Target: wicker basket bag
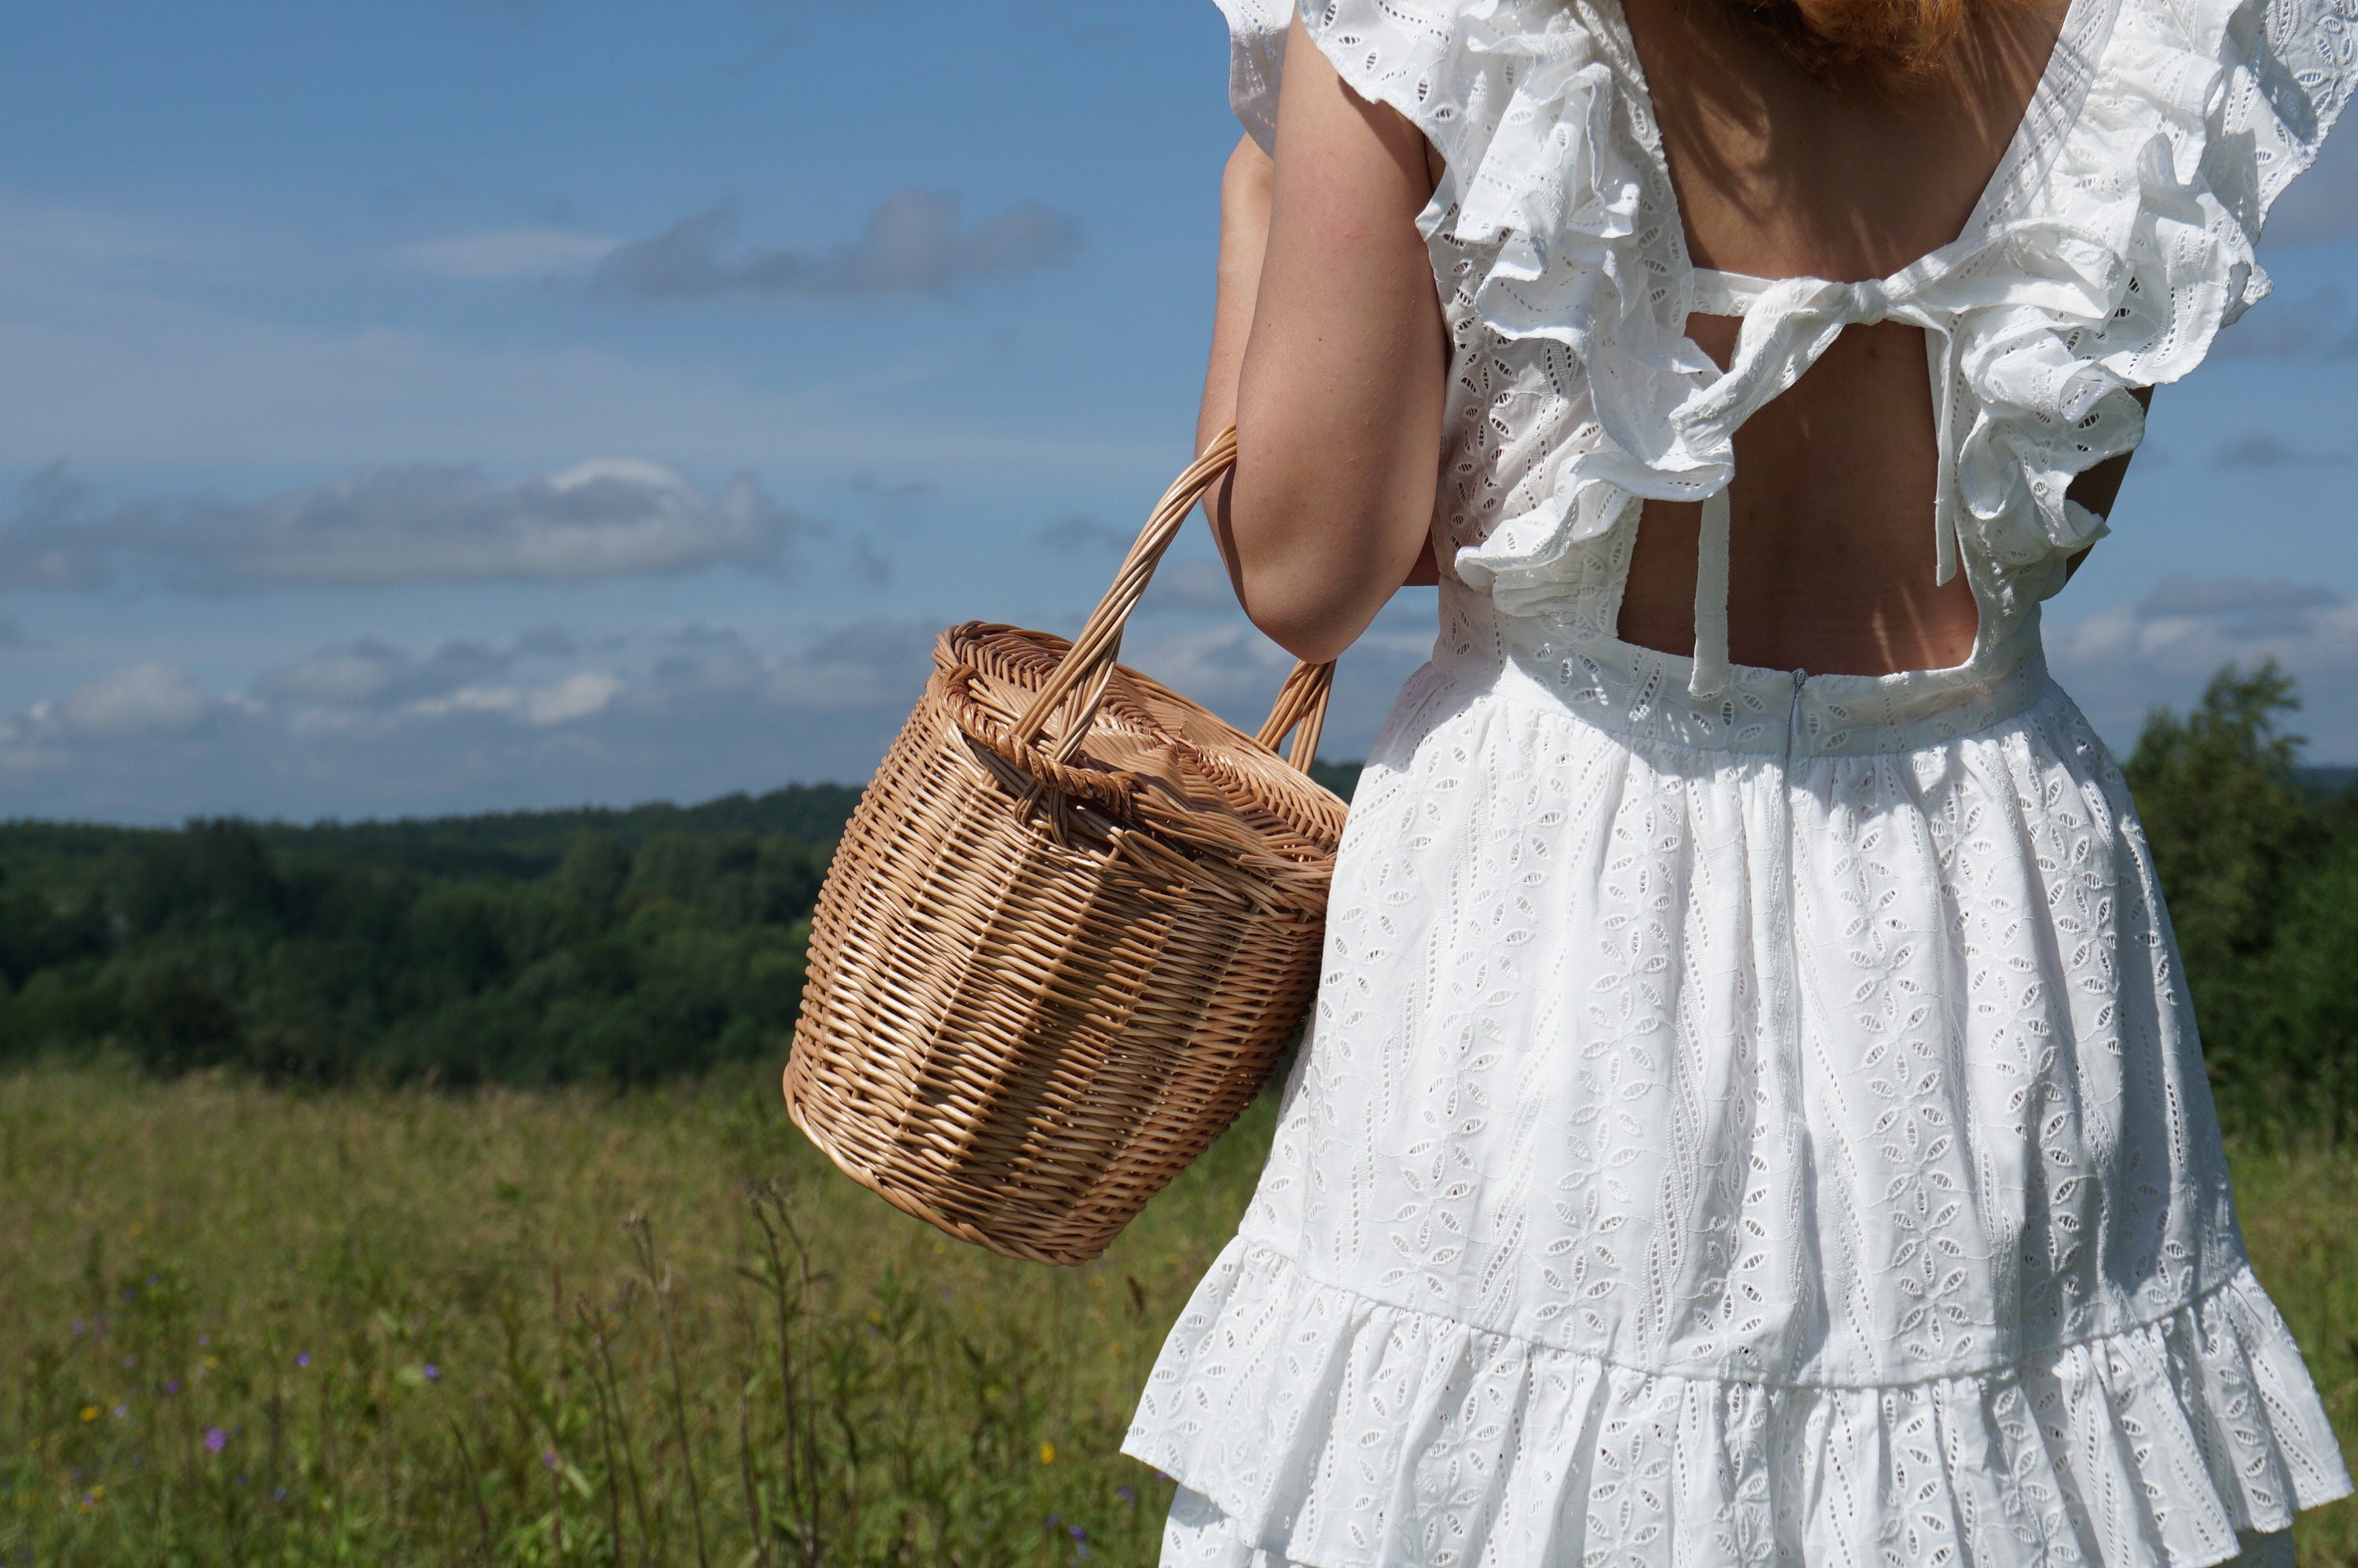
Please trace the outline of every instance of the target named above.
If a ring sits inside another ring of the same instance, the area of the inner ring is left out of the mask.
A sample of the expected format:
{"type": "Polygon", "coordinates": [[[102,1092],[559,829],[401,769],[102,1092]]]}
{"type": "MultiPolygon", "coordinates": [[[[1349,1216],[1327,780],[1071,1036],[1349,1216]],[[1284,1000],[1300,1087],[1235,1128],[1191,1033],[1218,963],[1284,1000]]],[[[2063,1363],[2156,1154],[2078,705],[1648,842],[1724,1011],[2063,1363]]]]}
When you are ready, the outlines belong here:
{"type": "Polygon", "coordinates": [[[934,676],[848,824],[820,895],[784,1092],[793,1119],[844,1171],[901,1208],[1003,1255],[1063,1265],[1087,1261],[1234,1119],[1297,1033],[1316,986],[1327,885],[1346,807],[1308,777],[1333,665],[1297,665],[1257,739],[1116,661],[1124,624],[1195,503],[1234,462],[1230,430],[1173,483],[1076,641],[985,622],[954,626],[936,642],[934,676]],[[1291,766],[1272,750],[1291,731],[1291,766]]]}

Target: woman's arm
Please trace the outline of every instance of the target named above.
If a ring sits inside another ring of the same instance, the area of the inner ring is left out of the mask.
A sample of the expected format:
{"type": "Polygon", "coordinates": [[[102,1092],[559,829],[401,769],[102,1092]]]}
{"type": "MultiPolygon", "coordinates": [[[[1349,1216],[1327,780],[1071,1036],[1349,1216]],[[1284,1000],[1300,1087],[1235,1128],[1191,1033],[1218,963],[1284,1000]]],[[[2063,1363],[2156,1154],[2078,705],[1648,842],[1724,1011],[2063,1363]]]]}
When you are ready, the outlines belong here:
{"type": "Polygon", "coordinates": [[[1223,228],[1213,350],[1199,420],[1199,445],[1233,420],[1239,427],[1237,471],[1206,507],[1244,610],[1267,634],[1303,659],[1330,659],[1354,640],[1410,574],[1427,541],[1437,477],[1449,347],[1427,252],[1414,221],[1433,189],[1423,136],[1392,109],[1363,100],[1344,83],[1296,20],[1288,40],[1273,167],[1248,139],[1233,154],[1223,179],[1223,228]]]}

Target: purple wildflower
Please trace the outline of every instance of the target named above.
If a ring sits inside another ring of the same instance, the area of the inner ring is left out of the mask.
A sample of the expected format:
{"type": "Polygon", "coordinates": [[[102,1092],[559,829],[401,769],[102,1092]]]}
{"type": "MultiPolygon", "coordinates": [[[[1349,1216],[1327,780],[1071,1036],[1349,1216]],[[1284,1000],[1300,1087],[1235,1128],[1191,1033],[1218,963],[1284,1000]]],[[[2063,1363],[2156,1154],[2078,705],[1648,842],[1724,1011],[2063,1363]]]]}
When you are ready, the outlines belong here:
{"type": "Polygon", "coordinates": [[[423,1375],[427,1382],[438,1382],[441,1377],[441,1372],[438,1365],[433,1363],[426,1363],[423,1368],[423,1375]]]}
{"type": "Polygon", "coordinates": [[[311,1357],[308,1352],[299,1352],[295,1358],[295,1364],[297,1368],[306,1368],[310,1365],[311,1357]]]}
{"type": "Polygon", "coordinates": [[[221,1453],[226,1446],[228,1440],[228,1434],[224,1429],[214,1427],[207,1430],[203,1441],[208,1451],[216,1454],[221,1453]]]}
{"type": "Polygon", "coordinates": [[[560,1462],[559,1456],[554,1449],[545,1450],[540,1459],[547,1469],[554,1471],[557,1469],[560,1462]]]}
{"type": "Polygon", "coordinates": [[[118,1419],[127,1416],[129,1412],[129,1407],[127,1403],[118,1403],[114,1409],[113,1414],[118,1419]]]}
{"type": "Polygon", "coordinates": [[[1127,1505],[1135,1508],[1137,1500],[1137,1494],[1131,1487],[1124,1485],[1116,1487],[1116,1496],[1127,1505]]]}
{"type": "Polygon", "coordinates": [[[181,1384],[178,1379],[168,1379],[165,1387],[165,1392],[168,1395],[177,1395],[180,1390],[181,1384]]]}

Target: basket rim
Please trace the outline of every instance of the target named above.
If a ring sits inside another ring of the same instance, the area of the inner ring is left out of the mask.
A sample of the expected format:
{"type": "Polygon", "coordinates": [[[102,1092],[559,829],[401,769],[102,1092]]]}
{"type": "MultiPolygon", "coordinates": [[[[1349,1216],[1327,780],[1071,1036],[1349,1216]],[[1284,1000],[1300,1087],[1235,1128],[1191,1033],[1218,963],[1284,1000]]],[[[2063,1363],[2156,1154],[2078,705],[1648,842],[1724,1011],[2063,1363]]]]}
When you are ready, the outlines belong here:
{"type": "Polygon", "coordinates": [[[1117,705],[1131,727],[1189,758],[1202,773],[1222,783],[1253,781],[1264,807],[1310,848],[1309,855],[1287,854],[1232,815],[1177,805],[1147,776],[1131,770],[1060,762],[1041,745],[1017,745],[1009,739],[1008,727],[970,696],[971,684],[987,674],[967,653],[986,643],[1019,642],[1052,660],[1071,645],[1056,634],[999,622],[965,622],[946,629],[936,642],[936,674],[927,685],[960,733],[1045,791],[1093,805],[1115,820],[1115,829],[1144,830],[1185,850],[1250,861],[1280,875],[1322,863],[1337,850],[1347,806],[1342,799],[1272,750],[1202,705],[1128,665],[1117,665],[1107,701],[1117,705]],[[1172,730],[1138,704],[1119,697],[1123,685],[1187,710],[1214,728],[1222,743],[1215,749],[1172,730]]]}

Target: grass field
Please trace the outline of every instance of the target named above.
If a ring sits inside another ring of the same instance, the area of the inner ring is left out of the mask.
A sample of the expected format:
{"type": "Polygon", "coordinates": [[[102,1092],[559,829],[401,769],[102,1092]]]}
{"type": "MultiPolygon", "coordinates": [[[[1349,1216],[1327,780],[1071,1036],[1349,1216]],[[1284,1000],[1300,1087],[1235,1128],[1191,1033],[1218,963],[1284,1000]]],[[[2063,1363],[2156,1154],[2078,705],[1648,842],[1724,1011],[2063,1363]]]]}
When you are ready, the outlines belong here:
{"type": "MultiPolygon", "coordinates": [[[[1240,1212],[1269,1131],[1266,1100],[1091,1268],[1052,1271],[947,1242],[837,1176],[783,1120],[769,1078],[628,1096],[350,1091],[296,1098],[243,1082],[34,1069],[0,1081],[0,1564],[546,1563],[1149,1565],[1168,1485],[1113,1451],[1161,1335],[1240,1212]]],[[[2300,1336],[2346,1440],[2358,1437],[2358,1153],[2244,1155],[2236,1169],[2255,1265],[2300,1336]]],[[[2347,1502],[2304,1518],[2304,1562],[2358,1568],[2358,1510],[2347,1502]]]]}

